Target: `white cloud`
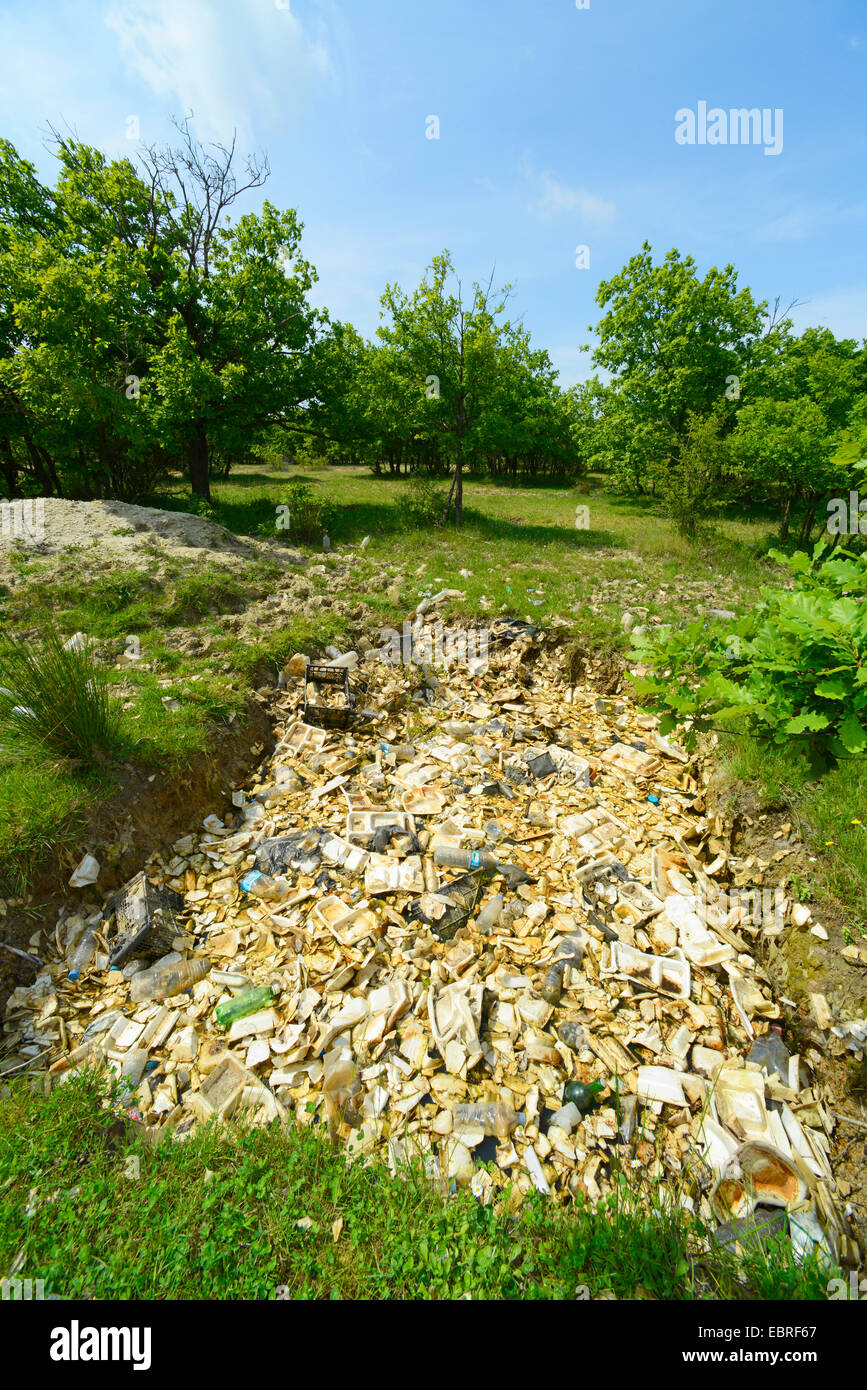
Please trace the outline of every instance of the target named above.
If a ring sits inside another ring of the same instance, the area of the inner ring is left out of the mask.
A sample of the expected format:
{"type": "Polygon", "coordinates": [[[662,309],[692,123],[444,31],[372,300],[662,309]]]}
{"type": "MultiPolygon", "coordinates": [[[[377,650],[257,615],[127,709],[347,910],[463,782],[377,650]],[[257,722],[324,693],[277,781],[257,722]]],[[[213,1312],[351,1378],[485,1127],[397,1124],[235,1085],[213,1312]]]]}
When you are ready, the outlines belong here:
{"type": "Polygon", "coordinates": [[[532,168],[524,164],[520,171],[535,184],[541,196],[529,205],[529,211],[540,220],[547,220],[566,213],[578,213],[581,223],[596,228],[608,227],[618,215],[616,205],[610,200],[593,194],[584,189],[571,186],[555,178],[547,170],[537,175],[532,168]]]}
{"type": "Polygon", "coordinates": [[[135,7],[114,3],[103,14],[105,25],[114,33],[128,69],[181,117],[192,111],[198,136],[228,141],[236,129],[240,140],[248,144],[258,129],[272,127],[287,116],[298,116],[313,84],[333,75],[325,40],[308,34],[290,8],[280,9],[273,0],[237,0],[230,6],[195,0],[136,0],[135,7]]]}

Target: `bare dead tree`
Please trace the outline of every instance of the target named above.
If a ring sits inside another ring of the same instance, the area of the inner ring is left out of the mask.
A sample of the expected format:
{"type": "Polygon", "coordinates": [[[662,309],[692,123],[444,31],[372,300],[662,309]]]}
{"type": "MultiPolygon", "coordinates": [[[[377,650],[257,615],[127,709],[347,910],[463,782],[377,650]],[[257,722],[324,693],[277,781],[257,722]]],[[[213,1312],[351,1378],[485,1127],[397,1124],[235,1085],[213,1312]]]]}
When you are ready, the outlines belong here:
{"type": "Polygon", "coordinates": [[[763,336],[768,336],[784,323],[792,310],[805,305],[807,301],[792,300],[784,311],[780,312],[781,296],[775,298],[773,306],[767,316],[767,321],[763,336]]]}
{"type": "Polygon", "coordinates": [[[151,181],[152,188],[160,194],[166,205],[168,219],[174,228],[186,253],[190,274],[198,270],[208,279],[211,247],[225,211],[246,192],[262,186],[270,176],[270,165],[266,155],[249,155],[245,163],[243,180],[239,182],[233,170],[237,135],[234,131],[230,147],[214,141],[206,145],[196,139],[190,127],[192,114],[181,121],[173,118],[173,123],[181,138],[181,145],[177,148],[148,146],[139,157],[151,181]]]}
{"type": "MultiPolygon", "coordinates": [[[[186,261],[188,290],[178,307],[194,349],[202,358],[207,354],[206,329],[201,320],[199,281],[210,279],[213,242],[227,210],[247,191],[261,187],[270,176],[270,166],[266,155],[248,155],[240,180],[234,172],[236,131],[229,147],[215,141],[206,145],[196,139],[191,129],[192,113],[182,121],[172,120],[182,140],[178,147],[146,147],[139,159],[149,178],[153,192],[163,206],[175,244],[186,261]]],[[[204,418],[192,421],[192,434],[187,447],[189,475],[193,493],[210,501],[208,437],[204,418]]]]}

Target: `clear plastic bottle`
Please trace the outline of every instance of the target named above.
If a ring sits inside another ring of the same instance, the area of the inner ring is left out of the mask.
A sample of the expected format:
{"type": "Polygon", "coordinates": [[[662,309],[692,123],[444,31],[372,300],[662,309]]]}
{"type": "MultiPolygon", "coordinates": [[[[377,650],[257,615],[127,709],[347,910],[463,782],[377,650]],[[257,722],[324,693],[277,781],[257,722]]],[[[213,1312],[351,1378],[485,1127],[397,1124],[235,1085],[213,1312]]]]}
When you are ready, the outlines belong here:
{"type": "Polygon", "coordinates": [[[495,894],[486,904],[477,917],[477,928],[484,933],[491,931],[496,925],[502,914],[504,900],[502,894],[495,894]]]}
{"type": "Polygon", "coordinates": [[[584,1045],[585,1039],[584,1030],[580,1024],[573,1020],[564,1020],[557,1028],[558,1034],[563,1043],[572,1050],[576,1051],[584,1045]]]}
{"type": "Polygon", "coordinates": [[[130,989],[130,998],[133,1003],[138,1003],[163,999],[188,988],[204,978],[210,970],[210,961],[206,958],[180,961],[159,962],[148,970],[140,972],[132,978],[130,989]]]}
{"type": "Polygon", "coordinates": [[[481,1127],[486,1135],[493,1135],[502,1140],[507,1139],[510,1133],[525,1121],[524,1112],[516,1112],[502,1102],[484,1102],[475,1104],[460,1104],[455,1106],[453,1114],[455,1127],[481,1127]]]}
{"type": "Polygon", "coordinates": [[[635,1133],[638,1104],[638,1097],[632,1094],[628,1094],[619,1098],[618,1128],[621,1139],[625,1143],[629,1143],[635,1133]]]}
{"type": "Polygon", "coordinates": [[[485,851],[471,850],[463,850],[450,846],[440,846],[434,850],[434,860],[437,865],[458,868],[468,871],[482,869],[492,872],[496,872],[499,866],[495,856],[485,851]]]}
{"type": "Polygon", "coordinates": [[[755,1040],[747,1057],[748,1062],[760,1064],[769,1075],[776,1074],[788,1085],[788,1071],[790,1056],[782,1039],[782,1030],[779,1025],[772,1024],[767,1034],[755,1040]]]}
{"type": "Polygon", "coordinates": [[[324,1055],[322,1085],[324,1104],[324,1111],[332,1136],[341,1121],[346,1120],[355,1126],[359,1119],[351,1103],[361,1090],[357,1066],[348,1048],[336,1047],[324,1055]]]}
{"type": "Polygon", "coordinates": [[[82,972],[86,970],[93,960],[96,953],[97,945],[95,933],[97,929],[93,924],[85,927],[68,957],[68,979],[77,980],[82,972]]]}
{"type": "Polygon", "coordinates": [[[216,1022],[221,1026],[228,1027],[237,1020],[248,1016],[268,1007],[278,992],[275,986],[264,986],[260,987],[252,987],[243,991],[233,999],[218,1005],[215,1011],[216,1022]]]}
{"type": "Polygon", "coordinates": [[[292,890],[291,885],[285,878],[275,878],[253,869],[241,879],[240,886],[243,891],[251,896],[266,901],[284,901],[290,894],[292,890]]]}

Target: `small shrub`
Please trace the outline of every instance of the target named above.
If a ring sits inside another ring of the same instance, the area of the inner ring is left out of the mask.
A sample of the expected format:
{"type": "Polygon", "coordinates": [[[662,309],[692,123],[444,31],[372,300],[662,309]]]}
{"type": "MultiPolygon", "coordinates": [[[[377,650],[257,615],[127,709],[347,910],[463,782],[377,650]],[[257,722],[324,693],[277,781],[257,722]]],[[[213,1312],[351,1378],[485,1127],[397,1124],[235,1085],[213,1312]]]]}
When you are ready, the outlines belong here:
{"type": "Polygon", "coordinates": [[[192,496],[185,508],[188,514],[194,515],[203,519],[216,522],[218,521],[218,512],[213,503],[202,497],[196,496],[192,496]]]}
{"type": "Polygon", "coordinates": [[[294,539],[313,544],[321,541],[322,536],[333,523],[337,513],[336,506],[320,495],[308,482],[301,480],[292,480],[284,490],[285,504],[289,510],[289,523],[288,532],[294,539]]]}
{"type": "Polygon", "coordinates": [[[679,534],[687,540],[695,541],[709,532],[709,518],[721,508],[720,491],[725,453],[721,432],[725,424],[725,411],[721,407],[705,417],[691,411],[688,426],[688,436],[677,463],[662,476],[662,489],[666,510],[673,520],[679,534]]]}
{"type": "Polygon", "coordinates": [[[442,525],[446,502],[447,492],[431,478],[421,474],[412,474],[398,503],[398,512],[405,525],[414,528],[425,528],[442,525]]]}

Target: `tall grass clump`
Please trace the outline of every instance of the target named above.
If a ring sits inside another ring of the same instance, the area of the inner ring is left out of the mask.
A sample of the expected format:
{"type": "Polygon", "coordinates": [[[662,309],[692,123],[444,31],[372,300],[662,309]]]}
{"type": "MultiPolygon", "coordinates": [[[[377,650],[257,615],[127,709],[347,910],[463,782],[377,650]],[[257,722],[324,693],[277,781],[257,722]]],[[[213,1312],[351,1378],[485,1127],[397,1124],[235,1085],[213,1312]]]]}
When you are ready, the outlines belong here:
{"type": "Polygon", "coordinates": [[[77,651],[64,645],[62,635],[50,628],[37,643],[0,633],[0,749],[6,759],[65,761],[83,765],[103,764],[111,752],[118,749],[122,741],[119,710],[110,697],[106,671],[97,666],[87,647],[77,651]]]}

